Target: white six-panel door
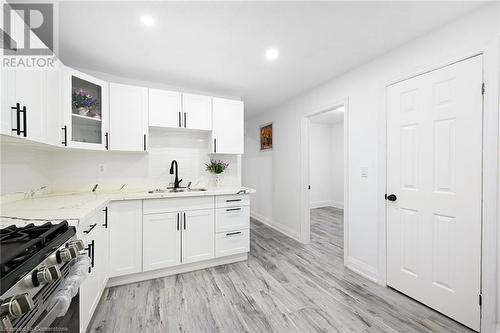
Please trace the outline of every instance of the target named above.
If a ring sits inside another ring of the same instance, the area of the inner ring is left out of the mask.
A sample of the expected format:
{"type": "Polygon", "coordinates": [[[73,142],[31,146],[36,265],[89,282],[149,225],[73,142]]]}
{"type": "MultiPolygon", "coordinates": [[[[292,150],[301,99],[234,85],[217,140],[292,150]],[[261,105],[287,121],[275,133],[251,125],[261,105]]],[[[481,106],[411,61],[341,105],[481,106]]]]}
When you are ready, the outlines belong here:
{"type": "Polygon", "coordinates": [[[397,201],[387,201],[387,284],[394,288],[475,330],[480,329],[480,312],[479,299],[480,289],[481,243],[482,95],[482,55],[389,86],[387,94],[388,103],[387,124],[387,192],[397,196],[397,201]]]}

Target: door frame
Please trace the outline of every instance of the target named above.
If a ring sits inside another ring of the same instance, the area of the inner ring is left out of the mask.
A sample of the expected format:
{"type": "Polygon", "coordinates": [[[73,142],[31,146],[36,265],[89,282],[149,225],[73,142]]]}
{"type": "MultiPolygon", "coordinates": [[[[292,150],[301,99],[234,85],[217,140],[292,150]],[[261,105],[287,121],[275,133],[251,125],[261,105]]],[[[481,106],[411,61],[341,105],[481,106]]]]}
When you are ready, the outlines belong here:
{"type": "Polygon", "coordinates": [[[387,203],[384,196],[387,190],[387,88],[396,83],[478,56],[483,56],[483,81],[486,87],[482,105],[483,113],[483,121],[482,136],[483,140],[482,169],[482,210],[481,281],[481,295],[482,299],[481,314],[481,332],[494,332],[496,324],[497,290],[497,229],[499,201],[498,193],[499,183],[498,175],[499,121],[498,113],[499,101],[498,87],[499,83],[498,63],[499,55],[499,41],[498,39],[483,49],[471,51],[461,56],[442,63],[438,63],[390,81],[385,85],[385,109],[380,121],[381,133],[379,140],[381,155],[379,159],[380,174],[379,191],[379,262],[379,284],[387,285],[387,248],[386,225],[387,221],[386,210],[387,203]]]}
{"type": "MultiPolygon", "coordinates": [[[[310,117],[342,107],[344,107],[343,130],[344,144],[343,160],[344,168],[344,217],[343,221],[344,229],[344,249],[347,249],[348,233],[348,209],[349,205],[348,188],[348,158],[349,106],[348,98],[328,103],[324,106],[307,114],[301,118],[300,127],[300,169],[301,177],[300,181],[301,185],[301,205],[300,210],[301,214],[300,221],[300,241],[306,244],[310,242],[310,191],[308,187],[310,184],[310,162],[309,158],[310,154],[309,150],[310,132],[310,117]]],[[[346,262],[347,254],[346,250],[344,250],[344,262],[346,262]]]]}

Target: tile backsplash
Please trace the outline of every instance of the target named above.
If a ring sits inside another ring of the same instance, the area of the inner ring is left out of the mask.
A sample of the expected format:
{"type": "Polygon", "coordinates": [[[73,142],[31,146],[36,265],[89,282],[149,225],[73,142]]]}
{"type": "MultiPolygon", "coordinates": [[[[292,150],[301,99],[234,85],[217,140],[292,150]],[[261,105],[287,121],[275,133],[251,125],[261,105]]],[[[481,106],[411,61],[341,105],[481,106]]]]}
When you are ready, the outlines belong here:
{"type": "MultiPolygon", "coordinates": [[[[98,191],[129,190],[140,190],[166,187],[174,178],[168,173],[173,159],[177,160],[179,167],[179,178],[183,180],[181,184],[185,186],[191,180],[192,187],[211,186],[214,179],[205,171],[205,165],[209,160],[209,132],[189,132],[150,128],[149,145],[149,152],[123,152],[72,150],[42,151],[24,147],[18,148],[2,144],[1,165],[1,195],[17,192],[29,192],[45,186],[44,192],[81,192],[90,191],[95,183],[99,184],[98,191]]],[[[241,157],[234,155],[214,155],[211,157],[229,162],[230,166],[226,172],[221,186],[241,186],[241,157]]]]}

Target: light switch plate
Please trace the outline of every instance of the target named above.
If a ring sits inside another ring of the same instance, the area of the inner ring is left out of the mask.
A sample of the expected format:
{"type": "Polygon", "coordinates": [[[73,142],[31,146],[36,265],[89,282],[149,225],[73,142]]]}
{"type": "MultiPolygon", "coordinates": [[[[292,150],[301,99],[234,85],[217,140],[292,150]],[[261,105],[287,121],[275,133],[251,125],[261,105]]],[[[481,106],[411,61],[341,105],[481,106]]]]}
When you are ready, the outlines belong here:
{"type": "Polygon", "coordinates": [[[368,176],[368,168],[366,167],[361,167],[360,172],[361,178],[367,178],[368,176]]]}

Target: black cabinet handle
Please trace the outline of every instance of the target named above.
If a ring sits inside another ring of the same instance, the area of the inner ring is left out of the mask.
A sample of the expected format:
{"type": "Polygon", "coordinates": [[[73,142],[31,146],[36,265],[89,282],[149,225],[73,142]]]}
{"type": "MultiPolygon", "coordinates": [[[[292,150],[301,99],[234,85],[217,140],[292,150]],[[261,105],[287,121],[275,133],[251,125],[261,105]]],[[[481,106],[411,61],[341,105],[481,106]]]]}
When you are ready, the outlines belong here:
{"type": "Polygon", "coordinates": [[[88,230],[83,231],[83,233],[88,234],[95,228],[97,224],[92,224],[88,230]]]}
{"type": "Polygon", "coordinates": [[[231,209],[226,209],[226,211],[239,211],[242,209],[240,208],[229,208],[231,209]]]}
{"type": "Polygon", "coordinates": [[[24,113],[23,114],[23,130],[19,132],[23,133],[24,138],[25,137],[27,136],[27,113],[26,106],[23,106],[22,110],[20,112],[24,113]]]}
{"type": "Polygon", "coordinates": [[[394,194],[387,195],[386,193],[385,198],[385,199],[389,201],[393,201],[393,202],[397,200],[397,196],[394,194]]]}
{"type": "Polygon", "coordinates": [[[216,138],[214,138],[214,153],[218,152],[217,151],[217,145],[216,138]]]}
{"type": "Polygon", "coordinates": [[[178,117],[179,127],[183,127],[181,125],[181,113],[179,110],[178,117]]]}
{"type": "Polygon", "coordinates": [[[94,261],[95,245],[95,241],[93,240],[89,243],[87,248],[84,249],[87,250],[87,253],[91,261],[91,264],[88,269],[88,272],[91,273],[92,269],[93,267],[94,269],[94,261]]]}
{"type": "Polygon", "coordinates": [[[180,229],[180,213],[177,213],[177,231],[181,230],[180,229]]]}
{"type": "Polygon", "coordinates": [[[242,201],[241,197],[240,199],[229,199],[225,201],[227,202],[237,202],[242,201]]]}
{"type": "Polygon", "coordinates": [[[91,267],[94,268],[95,251],[95,242],[93,239],[91,243],[92,247],[92,252],[91,263],[91,267]]]}
{"type": "Polygon", "coordinates": [[[107,131],[105,134],[105,149],[108,150],[109,150],[109,134],[107,131]]]}
{"type": "Polygon", "coordinates": [[[16,106],[10,108],[13,110],[16,110],[16,124],[17,128],[12,128],[12,131],[15,131],[17,135],[20,135],[21,130],[20,129],[20,109],[21,111],[20,103],[16,103],[16,106]]]}
{"type": "Polygon", "coordinates": [[[188,114],[184,113],[184,128],[188,127],[187,126],[187,115],[188,114]]]}
{"type": "Polygon", "coordinates": [[[65,125],[60,129],[62,129],[64,133],[63,138],[64,136],[64,140],[62,142],[63,145],[66,146],[67,146],[67,125],[65,125]]]}
{"type": "Polygon", "coordinates": [[[146,134],[144,134],[144,151],[148,150],[147,149],[146,138],[146,134]]]}
{"type": "Polygon", "coordinates": [[[183,229],[186,230],[186,214],[184,211],[183,216],[183,222],[184,224],[183,229]]]}
{"type": "Polygon", "coordinates": [[[226,233],[226,236],[229,236],[241,234],[241,232],[233,232],[229,233],[226,233]]]}
{"type": "Polygon", "coordinates": [[[103,210],[105,214],[105,223],[101,226],[104,226],[107,230],[108,226],[108,207],[105,207],[103,210]]]}

